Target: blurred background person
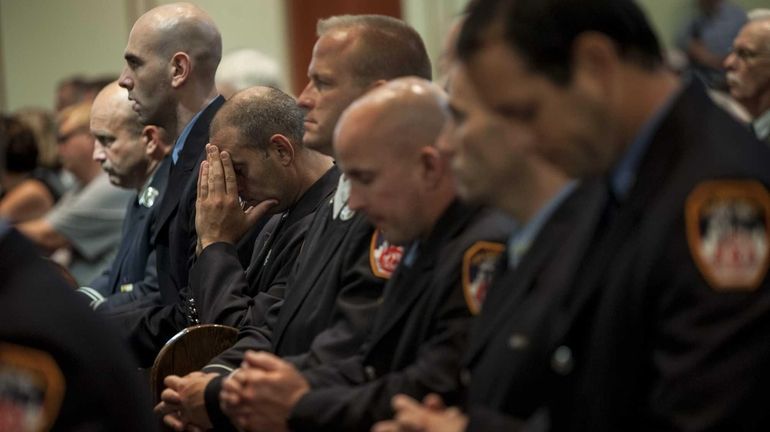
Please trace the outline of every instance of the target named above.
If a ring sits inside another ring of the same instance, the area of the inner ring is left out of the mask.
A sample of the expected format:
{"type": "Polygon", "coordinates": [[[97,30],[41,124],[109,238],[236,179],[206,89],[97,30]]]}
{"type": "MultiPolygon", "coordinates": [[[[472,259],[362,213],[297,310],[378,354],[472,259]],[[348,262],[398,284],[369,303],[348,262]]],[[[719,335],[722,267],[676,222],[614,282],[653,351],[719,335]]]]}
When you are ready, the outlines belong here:
{"type": "Polygon", "coordinates": [[[55,93],[54,109],[57,114],[61,113],[66,108],[83,101],[83,94],[85,93],[86,83],[85,79],[81,76],[72,76],[61,80],[57,85],[55,93]]]}
{"type": "Polygon", "coordinates": [[[56,259],[67,267],[81,286],[87,284],[110,262],[119,245],[121,225],[124,216],[126,203],[131,195],[131,191],[119,189],[111,185],[106,174],[101,171],[100,164],[92,159],[94,139],[89,130],[91,104],[86,102],[68,108],[61,112],[58,123],[58,148],[63,167],[74,176],[76,183],[45,216],[19,224],[17,228],[50,255],[61,248],[69,253],[57,254],[56,259]]]}
{"type": "Polygon", "coordinates": [[[0,134],[5,145],[0,148],[4,152],[5,169],[0,179],[0,217],[14,223],[21,222],[41,217],[52,208],[57,198],[57,192],[42,178],[36,176],[38,165],[38,145],[33,131],[17,119],[12,117],[1,117],[0,122],[0,134]]]}
{"type": "Polygon", "coordinates": [[[251,49],[241,49],[229,53],[222,58],[216,73],[216,86],[222,96],[228,99],[236,92],[255,86],[267,86],[282,90],[282,73],[277,61],[257,50],[251,49]]]}
{"type": "Polygon", "coordinates": [[[34,133],[38,149],[38,166],[48,169],[55,170],[60,170],[61,164],[59,160],[56,140],[55,121],[52,113],[48,110],[40,108],[26,108],[15,111],[14,117],[28,127],[34,133]]]}
{"type": "Polygon", "coordinates": [[[726,85],[723,63],[732,48],[732,42],[747,19],[745,11],[729,0],[696,0],[697,15],[685,25],[677,41],[678,48],[684,52],[689,62],[688,69],[704,79],[709,87],[725,91],[726,85]]]}
{"type": "Polygon", "coordinates": [[[92,102],[99,91],[111,82],[118,78],[114,75],[107,75],[88,78],[80,75],[76,75],[64,79],[59,82],[56,89],[55,100],[55,110],[57,114],[61,113],[64,109],[82,102],[92,102]]]}
{"type": "Polygon", "coordinates": [[[731,95],[736,100],[750,113],[751,129],[758,138],[770,144],[770,9],[760,9],[751,12],[749,21],[741,30],[734,42],[732,52],[725,61],[725,67],[727,71],[727,81],[731,95]]]}

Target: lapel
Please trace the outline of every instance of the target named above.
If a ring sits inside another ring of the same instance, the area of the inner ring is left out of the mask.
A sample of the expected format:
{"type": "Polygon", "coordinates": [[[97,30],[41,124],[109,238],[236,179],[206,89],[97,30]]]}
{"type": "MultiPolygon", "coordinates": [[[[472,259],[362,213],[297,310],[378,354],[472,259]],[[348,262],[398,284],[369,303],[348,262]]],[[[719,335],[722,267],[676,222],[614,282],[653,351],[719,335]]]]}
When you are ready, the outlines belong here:
{"type": "Polygon", "coordinates": [[[713,105],[699,81],[693,80],[683,91],[654,134],[637,172],[637,179],[629,194],[613,210],[608,199],[602,212],[605,217],[609,213],[613,214],[611,221],[608,225],[600,221],[588,248],[572,289],[566,300],[569,305],[569,313],[562,315],[557,323],[555,337],[562,338],[570,330],[602,288],[607,287],[613,268],[608,268],[628,237],[643,216],[647,207],[658,192],[666,183],[681,155],[685,145],[699,142],[698,135],[704,118],[710,118],[713,105]]]}
{"type": "Polygon", "coordinates": [[[124,220],[126,225],[123,231],[120,247],[117,254],[114,259],[109,278],[108,286],[111,293],[117,292],[118,283],[125,267],[129,251],[133,250],[134,239],[137,234],[134,229],[138,225],[142,223],[150,209],[143,208],[138,204],[136,195],[134,195],[128,205],[124,220]]]}
{"type": "MultiPolygon", "coordinates": [[[[262,229],[255,241],[252,255],[249,266],[246,272],[246,276],[249,287],[253,286],[254,281],[258,278],[261,273],[262,266],[267,254],[270,250],[275,237],[273,234],[279,230],[285,219],[286,212],[271,217],[262,229]]],[[[257,294],[256,292],[251,294],[253,296],[257,294]]]]}
{"type": "MultiPolygon", "coordinates": [[[[412,305],[422,297],[430,294],[431,289],[443,290],[443,287],[435,287],[434,283],[443,283],[443,280],[436,280],[436,274],[435,270],[438,260],[447,256],[444,249],[456,237],[461,234],[464,228],[478,212],[479,207],[468,207],[455,200],[444,212],[434,227],[428,238],[420,244],[417,258],[410,268],[400,264],[393,276],[386,284],[383,304],[379,309],[377,321],[373,329],[369,347],[375,346],[383,338],[387,335],[391,328],[401,321],[408,312],[412,310],[412,305]]],[[[457,262],[455,273],[460,274],[461,262],[457,262]]]]}
{"type": "Polygon", "coordinates": [[[177,209],[180,199],[190,182],[196,183],[197,173],[196,169],[205,158],[205,144],[209,141],[208,130],[213,117],[225,100],[222,96],[217,96],[205,109],[198,118],[190,131],[176,164],[169,163],[168,181],[165,195],[161,201],[158,211],[158,231],[164,228],[166,224],[177,209]]]}
{"type": "Polygon", "coordinates": [[[505,328],[505,323],[519,318],[513,316],[530,294],[544,299],[548,305],[558,294],[543,296],[543,290],[553,291],[570,290],[572,278],[578,269],[578,264],[583,256],[582,249],[586,247],[595,228],[598,217],[605,200],[606,192],[598,180],[585,180],[561,205],[541,229],[529,250],[515,269],[502,274],[499,281],[495,281],[475,325],[468,356],[469,362],[478,356],[485,346],[501,328],[505,328]]]}
{"type": "MultiPolygon", "coordinates": [[[[274,347],[278,346],[284,330],[314,287],[323,270],[329,266],[329,261],[338,253],[342,253],[340,246],[347,233],[354,229],[354,224],[365,223],[361,214],[357,213],[349,220],[340,225],[340,221],[333,220],[331,201],[326,201],[319,209],[315,216],[297,261],[298,265],[294,273],[302,277],[293,277],[288,286],[285,299],[276,328],[274,347]]],[[[320,287],[316,289],[332,289],[336,290],[340,287],[320,287]]]]}
{"type": "Polygon", "coordinates": [[[146,256],[137,258],[137,254],[149,253],[155,248],[149,244],[154,238],[157,227],[154,220],[146,221],[155,217],[165,194],[171,161],[170,155],[161,161],[153,175],[149,186],[157,189],[159,194],[151,208],[140,206],[137,201],[138,196],[134,196],[128,206],[124,220],[128,224],[123,230],[120,249],[115,259],[110,276],[109,286],[114,293],[118,287],[123,271],[129,265],[128,261],[135,263],[141,262],[146,263],[146,256]]]}

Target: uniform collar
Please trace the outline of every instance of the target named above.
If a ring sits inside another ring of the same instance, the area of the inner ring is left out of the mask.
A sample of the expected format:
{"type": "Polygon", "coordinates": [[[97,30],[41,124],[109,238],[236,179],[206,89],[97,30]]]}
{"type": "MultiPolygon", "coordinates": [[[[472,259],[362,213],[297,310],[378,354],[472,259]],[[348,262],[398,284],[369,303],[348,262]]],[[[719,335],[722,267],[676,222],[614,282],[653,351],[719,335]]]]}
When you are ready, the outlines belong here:
{"type": "Polygon", "coordinates": [[[528,250],[543,226],[564,200],[574,191],[578,184],[578,181],[573,180],[566,185],[542,207],[538,211],[525,225],[515,228],[508,240],[507,246],[508,250],[508,268],[512,269],[516,267],[528,250]]]}
{"type": "Polygon", "coordinates": [[[650,117],[638,131],[636,136],[619,161],[611,171],[610,180],[610,187],[615,199],[621,202],[627,197],[636,181],[637,173],[642,159],[650,145],[663,120],[670,112],[674,104],[688,84],[684,81],[677,90],[671,94],[664,104],[650,117]]]}
{"type": "Polygon", "coordinates": [[[761,140],[768,140],[770,137],[770,109],[769,109],[755,119],[752,123],[752,127],[756,136],[761,140]]]}

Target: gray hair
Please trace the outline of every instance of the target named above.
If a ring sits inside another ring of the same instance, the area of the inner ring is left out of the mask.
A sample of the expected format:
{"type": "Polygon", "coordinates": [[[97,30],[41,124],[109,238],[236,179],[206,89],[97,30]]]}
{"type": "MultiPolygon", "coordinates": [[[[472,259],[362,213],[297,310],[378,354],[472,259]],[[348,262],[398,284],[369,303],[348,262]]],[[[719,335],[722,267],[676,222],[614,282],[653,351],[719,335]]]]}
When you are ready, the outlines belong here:
{"type": "Polygon", "coordinates": [[[301,148],[304,131],[304,112],[297,104],[293,97],[277,89],[269,87],[253,87],[237,93],[223,105],[216,115],[211,126],[211,137],[224,127],[233,127],[256,148],[264,151],[268,148],[270,137],[276,134],[284,135],[297,148],[301,148]]]}
{"type": "Polygon", "coordinates": [[[770,19],[770,9],[764,8],[759,8],[751,10],[747,14],[748,20],[751,22],[767,20],[770,19]]]}
{"type": "Polygon", "coordinates": [[[216,76],[217,85],[228,85],[235,92],[237,92],[253,86],[267,86],[277,88],[281,88],[281,70],[278,62],[274,59],[255,49],[242,49],[231,52],[223,57],[219,65],[216,76]]]}

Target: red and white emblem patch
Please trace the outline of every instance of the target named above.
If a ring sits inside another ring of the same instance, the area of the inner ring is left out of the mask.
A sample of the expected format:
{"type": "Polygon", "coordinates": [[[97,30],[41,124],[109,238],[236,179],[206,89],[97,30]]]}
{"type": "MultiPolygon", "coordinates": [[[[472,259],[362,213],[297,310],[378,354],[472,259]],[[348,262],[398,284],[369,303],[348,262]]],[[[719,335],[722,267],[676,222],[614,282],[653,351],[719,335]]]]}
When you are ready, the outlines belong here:
{"type": "Polygon", "coordinates": [[[505,247],[503,244],[490,242],[481,241],[476,243],[465,252],[463,260],[462,277],[463,288],[466,301],[470,311],[474,314],[479,314],[488,290],[492,282],[495,269],[498,260],[504,251],[505,247]]]}
{"type": "Polygon", "coordinates": [[[0,431],[43,431],[51,428],[57,417],[64,397],[65,383],[63,375],[54,359],[46,352],[14,344],[0,343],[0,431]]]}
{"type": "Polygon", "coordinates": [[[403,255],[403,247],[394,245],[385,240],[380,230],[376,229],[372,236],[370,248],[370,261],[371,269],[374,275],[381,278],[389,279],[397,267],[401,260],[403,255]]]}
{"type": "Polygon", "coordinates": [[[758,288],[766,275],[770,261],[770,196],[767,190],[761,183],[754,181],[739,181],[708,181],[697,186],[687,199],[685,210],[688,242],[694,261],[712,289],[719,291],[750,291],[758,288]]]}

